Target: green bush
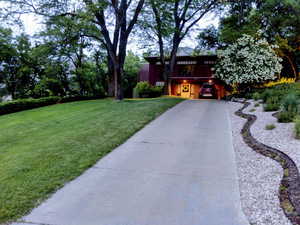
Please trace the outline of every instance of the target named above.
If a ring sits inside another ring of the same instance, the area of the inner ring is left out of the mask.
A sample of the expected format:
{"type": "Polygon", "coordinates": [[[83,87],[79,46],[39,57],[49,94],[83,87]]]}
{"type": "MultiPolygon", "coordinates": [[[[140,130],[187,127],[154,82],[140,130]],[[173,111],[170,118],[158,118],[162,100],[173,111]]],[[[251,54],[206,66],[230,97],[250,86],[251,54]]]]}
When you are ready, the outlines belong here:
{"type": "Polygon", "coordinates": [[[294,93],[289,93],[288,95],[283,98],[282,103],[283,110],[289,112],[296,114],[299,113],[299,100],[296,94],[294,93]]]}
{"type": "Polygon", "coordinates": [[[267,103],[268,99],[273,96],[274,96],[274,94],[273,90],[269,89],[265,90],[261,95],[261,99],[263,100],[263,103],[267,103]]]}
{"type": "Polygon", "coordinates": [[[283,111],[279,113],[278,116],[278,122],[283,123],[289,123],[294,121],[296,114],[288,111],[283,111]]]}
{"type": "Polygon", "coordinates": [[[279,105],[280,100],[279,100],[278,96],[269,96],[266,101],[266,104],[264,106],[264,111],[278,111],[280,108],[280,103],[279,105]]]}
{"type": "Polygon", "coordinates": [[[270,124],[266,125],[265,129],[268,130],[272,130],[276,128],[277,127],[273,124],[270,124]]]}
{"type": "Polygon", "coordinates": [[[103,98],[103,96],[69,96],[61,98],[62,97],[53,96],[52,97],[48,97],[36,99],[28,98],[30,99],[21,99],[13,101],[2,103],[0,103],[0,115],[4,115],[6,114],[18,112],[20,111],[32,109],[41,107],[55,104],[60,103],[75,102],[73,101],[91,100],[96,99],[103,98]]]}
{"type": "Polygon", "coordinates": [[[0,105],[0,115],[2,115],[17,112],[30,109],[36,108],[44,106],[52,105],[57,103],[62,99],[59,97],[44,97],[46,98],[34,99],[21,99],[19,100],[2,103],[0,105]]]}
{"type": "Polygon", "coordinates": [[[149,83],[145,81],[137,83],[137,84],[135,88],[135,95],[144,98],[152,98],[161,96],[163,92],[163,87],[155,86],[153,86],[149,83]]]}
{"type": "Polygon", "coordinates": [[[295,135],[297,139],[300,139],[300,116],[298,116],[295,120],[295,126],[294,131],[295,129],[295,135]]]}
{"type": "Polygon", "coordinates": [[[254,94],[253,92],[252,98],[256,101],[257,101],[261,98],[260,93],[256,92],[254,94]]]}
{"type": "Polygon", "coordinates": [[[280,109],[280,105],[278,104],[272,103],[268,103],[264,105],[264,111],[268,112],[277,111],[280,109]]]}

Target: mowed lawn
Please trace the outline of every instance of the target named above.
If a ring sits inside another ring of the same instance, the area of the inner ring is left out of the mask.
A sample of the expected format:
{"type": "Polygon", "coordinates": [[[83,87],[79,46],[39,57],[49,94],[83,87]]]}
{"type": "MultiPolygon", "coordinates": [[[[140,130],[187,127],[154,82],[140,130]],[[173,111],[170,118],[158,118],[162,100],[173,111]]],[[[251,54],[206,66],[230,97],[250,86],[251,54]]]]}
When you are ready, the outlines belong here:
{"type": "Polygon", "coordinates": [[[55,105],[8,115],[0,116],[0,223],[13,220],[25,214],[65,183],[79,176],[83,171],[92,166],[95,162],[118,146],[149,122],[169,108],[179,103],[183,99],[167,98],[139,100],[126,100],[119,102],[109,99],[77,102],[55,105]]]}

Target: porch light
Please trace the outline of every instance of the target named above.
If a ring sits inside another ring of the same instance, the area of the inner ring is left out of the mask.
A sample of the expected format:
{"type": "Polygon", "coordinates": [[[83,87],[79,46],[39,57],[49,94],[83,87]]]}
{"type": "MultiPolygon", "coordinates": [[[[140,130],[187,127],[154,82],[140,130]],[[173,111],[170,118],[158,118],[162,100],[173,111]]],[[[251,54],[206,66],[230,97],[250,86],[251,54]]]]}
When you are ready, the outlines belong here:
{"type": "Polygon", "coordinates": [[[187,83],[187,80],[183,80],[183,83],[187,83]]]}

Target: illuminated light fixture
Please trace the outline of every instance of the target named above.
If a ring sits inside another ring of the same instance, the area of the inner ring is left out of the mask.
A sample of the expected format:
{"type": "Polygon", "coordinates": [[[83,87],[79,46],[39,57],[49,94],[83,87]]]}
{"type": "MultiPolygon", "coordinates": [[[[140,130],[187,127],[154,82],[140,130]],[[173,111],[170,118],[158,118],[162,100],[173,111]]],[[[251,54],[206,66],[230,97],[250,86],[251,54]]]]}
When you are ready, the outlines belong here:
{"type": "Polygon", "coordinates": [[[183,80],[183,83],[187,83],[187,80],[183,80]]]}
{"type": "Polygon", "coordinates": [[[211,80],[209,80],[209,83],[213,83],[213,81],[211,80]]]}

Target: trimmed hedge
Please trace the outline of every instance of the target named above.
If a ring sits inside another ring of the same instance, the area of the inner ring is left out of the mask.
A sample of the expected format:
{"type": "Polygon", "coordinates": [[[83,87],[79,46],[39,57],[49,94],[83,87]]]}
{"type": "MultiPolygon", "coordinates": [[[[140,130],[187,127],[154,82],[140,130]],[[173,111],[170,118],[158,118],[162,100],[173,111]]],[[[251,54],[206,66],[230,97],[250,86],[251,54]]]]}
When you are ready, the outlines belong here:
{"type": "Polygon", "coordinates": [[[160,97],[163,93],[163,87],[157,86],[152,86],[149,82],[145,81],[141,81],[143,82],[138,82],[135,88],[134,89],[134,94],[133,92],[134,97],[149,98],[153,98],[160,97]]]}
{"type": "Polygon", "coordinates": [[[31,99],[33,98],[27,99],[23,99],[2,103],[0,103],[0,115],[3,115],[22,111],[41,107],[46,106],[53,105],[59,103],[64,103],[78,101],[87,100],[91,100],[103,98],[102,96],[91,97],[89,96],[71,96],[60,98],[62,97],[53,96],[52,97],[48,97],[36,99],[31,99]]]}

